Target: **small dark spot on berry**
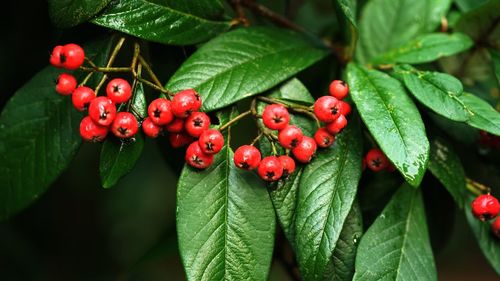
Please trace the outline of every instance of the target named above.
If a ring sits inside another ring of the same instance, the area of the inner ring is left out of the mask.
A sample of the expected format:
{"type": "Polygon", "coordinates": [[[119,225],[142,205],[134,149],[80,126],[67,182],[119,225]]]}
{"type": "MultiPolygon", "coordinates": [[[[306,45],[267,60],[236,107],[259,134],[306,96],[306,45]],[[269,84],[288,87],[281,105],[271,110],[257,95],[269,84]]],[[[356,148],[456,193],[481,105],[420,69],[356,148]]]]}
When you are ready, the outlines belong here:
{"type": "Polygon", "coordinates": [[[106,120],[107,118],[107,116],[109,112],[105,111],[104,113],[103,111],[99,117],[100,120],[106,120]]]}
{"type": "Polygon", "coordinates": [[[294,138],[296,139],[291,140],[290,145],[292,147],[296,147],[299,143],[298,139],[294,138]]]}
{"type": "Polygon", "coordinates": [[[379,167],[382,163],[382,161],[378,158],[374,159],[370,162],[372,162],[372,166],[377,167],[379,167]]]}
{"type": "Polygon", "coordinates": [[[281,123],[283,120],[282,116],[275,116],[271,119],[276,123],[281,123]]]}
{"type": "Polygon", "coordinates": [[[193,162],[199,165],[203,164],[203,160],[202,160],[197,156],[196,155],[192,157],[193,162]]]}
{"type": "Polygon", "coordinates": [[[201,127],[203,124],[203,120],[199,118],[197,118],[193,120],[193,125],[196,127],[201,127]]]}
{"type": "Polygon", "coordinates": [[[245,169],[251,168],[250,167],[250,165],[246,162],[241,162],[240,164],[239,162],[239,167],[245,169]]]}
{"type": "Polygon", "coordinates": [[[116,130],[122,135],[126,135],[128,131],[128,129],[126,128],[120,127],[116,130]]]}
{"type": "Polygon", "coordinates": [[[154,117],[156,118],[160,118],[161,112],[159,109],[155,109],[153,113],[154,117]]]}
{"type": "Polygon", "coordinates": [[[272,171],[267,171],[266,174],[266,178],[270,179],[274,179],[273,178],[275,175],[276,174],[272,171]]]}
{"type": "Polygon", "coordinates": [[[120,91],[120,87],[118,85],[114,85],[113,88],[113,92],[119,92],[120,91]]]}
{"type": "Polygon", "coordinates": [[[211,142],[207,142],[206,144],[205,142],[206,148],[206,150],[211,151],[213,151],[213,144],[211,142]]]}
{"type": "Polygon", "coordinates": [[[335,106],[331,108],[331,112],[334,116],[335,115],[339,112],[339,109],[336,107],[338,106],[335,106]]]}

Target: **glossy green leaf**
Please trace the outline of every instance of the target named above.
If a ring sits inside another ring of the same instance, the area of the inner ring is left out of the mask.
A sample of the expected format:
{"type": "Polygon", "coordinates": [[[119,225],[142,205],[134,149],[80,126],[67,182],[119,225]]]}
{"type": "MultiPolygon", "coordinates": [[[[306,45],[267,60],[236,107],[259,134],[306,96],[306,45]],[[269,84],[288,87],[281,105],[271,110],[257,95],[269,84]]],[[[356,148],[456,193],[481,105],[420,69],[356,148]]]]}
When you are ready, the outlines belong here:
{"type": "MultiPolygon", "coordinates": [[[[472,215],[471,208],[471,204],[465,204],[465,215],[474,235],[479,246],[483,254],[497,274],[500,274],[500,243],[497,237],[494,236],[491,231],[491,222],[483,222],[477,219],[472,215]]],[[[474,197],[469,195],[466,202],[472,202],[474,199],[474,197]]]]}
{"type": "Polygon", "coordinates": [[[75,26],[79,24],[87,21],[99,12],[111,2],[111,0],[48,0],[48,5],[49,15],[51,20],[54,25],[60,28],[67,28],[75,26]]]}
{"type": "Polygon", "coordinates": [[[345,130],[338,135],[335,144],[330,148],[319,150],[316,157],[305,167],[299,183],[299,191],[296,211],[295,226],[295,243],[297,259],[304,280],[323,280],[330,271],[332,257],[348,214],[354,200],[357,191],[357,187],[361,174],[362,149],[359,125],[351,121],[345,130]]]}
{"type": "Polygon", "coordinates": [[[498,84],[500,85],[500,51],[492,49],[489,50],[492,61],[493,67],[495,72],[495,76],[498,84]]]}
{"type": "Polygon", "coordinates": [[[461,209],[466,204],[467,190],[465,186],[465,174],[459,158],[448,143],[443,139],[438,138],[431,141],[431,146],[429,164],[429,169],[432,173],[450,193],[457,204],[461,209]]]}
{"type": "Polygon", "coordinates": [[[333,2],[339,23],[342,37],[341,39],[343,43],[347,46],[345,55],[348,57],[351,57],[356,47],[356,43],[358,38],[358,30],[357,26],[356,17],[357,4],[355,0],[334,0],[333,2]]]}
{"type": "Polygon", "coordinates": [[[382,150],[411,185],[418,186],[424,176],[428,161],[429,143],[426,136],[424,124],[416,107],[399,81],[377,70],[369,70],[361,66],[352,63],[347,66],[347,78],[350,89],[351,96],[364,122],[382,150]]]}
{"type": "Polygon", "coordinates": [[[137,82],[134,88],[134,91],[132,101],[130,106],[130,110],[136,117],[139,121],[147,117],[148,113],[147,112],[148,105],[146,100],[144,88],[143,84],[141,82],[137,82]]]}
{"type": "Polygon", "coordinates": [[[473,45],[473,41],[466,35],[459,33],[448,34],[440,33],[433,33],[420,36],[400,46],[390,50],[376,57],[371,62],[376,65],[382,64],[405,63],[417,64],[430,62],[445,56],[453,55],[464,51],[468,49],[473,45]]]}
{"type": "Polygon", "coordinates": [[[161,5],[162,4],[176,10],[189,14],[195,15],[203,18],[212,19],[220,19],[224,12],[224,8],[223,4],[221,0],[202,0],[190,1],[168,0],[154,0],[151,2],[155,2],[161,5]]]}
{"type": "Polygon", "coordinates": [[[430,243],[423,202],[420,189],[414,189],[405,183],[396,193],[380,215],[365,233],[360,242],[356,259],[356,272],[353,280],[357,281],[384,280],[437,280],[437,275],[430,243]]]}
{"type": "Polygon", "coordinates": [[[157,4],[151,1],[145,0],[122,0],[108,6],[98,17],[92,20],[93,23],[141,38],[150,41],[167,44],[182,45],[194,44],[205,41],[230,28],[230,22],[218,21],[209,20],[179,11],[166,6],[157,4]]]}
{"type": "Polygon", "coordinates": [[[226,147],[216,156],[211,167],[203,171],[198,171],[186,166],[183,171],[179,180],[177,194],[177,229],[179,240],[179,248],[188,280],[266,280],[271,262],[274,243],[275,225],[275,217],[271,202],[264,183],[255,173],[241,170],[235,167],[232,161],[234,153],[226,147]]]}
{"type": "MultiPolygon", "coordinates": [[[[51,67],[46,67],[15,93],[6,105],[0,116],[0,220],[3,220],[26,207],[44,193],[47,189],[69,165],[79,148],[81,141],[79,134],[79,125],[82,115],[73,108],[70,97],[59,96],[55,91],[55,80],[62,71],[51,67]]],[[[109,51],[110,45],[108,41],[100,41],[95,43],[85,45],[86,55],[101,65],[106,58],[109,51]]],[[[77,78],[82,79],[83,73],[75,72],[77,78]]]]}
{"type": "Polygon", "coordinates": [[[302,82],[296,78],[293,78],[286,82],[277,89],[270,94],[269,93],[269,97],[277,98],[283,100],[299,103],[302,103],[308,105],[312,105],[315,101],[311,94],[302,82]]]}
{"type": "Polygon", "coordinates": [[[493,108],[490,104],[478,97],[472,94],[464,93],[460,98],[461,100],[466,106],[471,113],[471,115],[467,121],[470,126],[486,131],[495,135],[500,136],[500,113],[493,108]]]}
{"type": "Polygon", "coordinates": [[[252,27],[232,31],[215,38],[203,46],[189,58],[171,78],[165,87],[174,92],[189,88],[195,88],[203,99],[203,111],[210,111],[224,107],[245,98],[262,92],[271,88],[324,57],[327,53],[324,49],[318,48],[307,39],[301,35],[290,31],[266,27],[252,27]]]}
{"type": "Polygon", "coordinates": [[[405,85],[412,94],[423,104],[438,114],[455,121],[466,121],[470,115],[463,103],[459,98],[463,92],[463,87],[461,81],[448,74],[437,72],[420,71],[408,65],[403,65],[395,68],[396,72],[402,75],[404,80],[405,85]]]}

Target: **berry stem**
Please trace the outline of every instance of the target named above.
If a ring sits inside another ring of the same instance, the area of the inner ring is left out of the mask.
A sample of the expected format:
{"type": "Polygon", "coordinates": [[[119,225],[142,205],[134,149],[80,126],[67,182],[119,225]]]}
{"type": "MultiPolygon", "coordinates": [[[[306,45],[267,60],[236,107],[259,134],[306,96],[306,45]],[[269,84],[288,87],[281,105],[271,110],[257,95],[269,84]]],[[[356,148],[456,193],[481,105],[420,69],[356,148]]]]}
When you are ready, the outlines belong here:
{"type": "Polygon", "coordinates": [[[249,144],[253,146],[264,134],[265,133],[261,131],[252,141],[252,142],[249,144]]]}
{"type": "MultiPolygon", "coordinates": [[[[106,65],[106,68],[110,68],[112,65],[117,56],[125,41],[125,37],[121,37],[116,44],[110,56],[106,65]]],[[[95,89],[95,93],[98,94],[99,90],[103,85],[107,79],[108,77],[107,73],[104,73],[99,83],[95,89]]]]}
{"type": "Polygon", "coordinates": [[[137,77],[138,75],[136,71],[137,64],[138,58],[140,54],[140,47],[139,43],[135,42],[134,43],[134,52],[133,57],[132,59],[130,68],[134,77],[137,77]]]}
{"type": "Polygon", "coordinates": [[[275,143],[274,141],[270,141],[273,155],[275,156],[278,155],[277,149],[276,148],[275,143]]]}
{"type": "Polygon", "coordinates": [[[85,67],[81,66],[79,69],[83,71],[90,72],[98,72],[107,73],[124,72],[128,72],[132,71],[132,68],[130,67],[89,67],[85,67]]]}
{"type": "Polygon", "coordinates": [[[262,117],[260,116],[259,116],[256,108],[256,104],[257,98],[254,98],[251,103],[250,110],[255,121],[256,125],[260,132],[264,134],[269,140],[271,142],[278,139],[278,137],[271,132],[267,127],[265,127],[263,123],[259,122],[259,120],[258,119],[262,117]]]}
{"type": "Polygon", "coordinates": [[[466,178],[466,188],[473,193],[477,195],[480,195],[485,193],[488,194],[491,192],[491,188],[475,181],[467,177],[466,178]]]}
{"type": "Polygon", "coordinates": [[[81,83],[78,85],[81,86],[85,85],[92,76],[95,73],[93,72],[89,72],[85,77],[81,83]]]}
{"type": "Polygon", "coordinates": [[[235,20],[239,23],[243,24],[243,26],[248,27],[250,24],[250,22],[246,16],[245,12],[241,4],[241,0],[231,0],[230,3],[234,11],[235,11],[238,16],[235,20]]]}
{"type": "Polygon", "coordinates": [[[150,77],[153,81],[155,85],[162,89],[164,89],[160,91],[169,95],[174,95],[169,90],[164,88],[162,83],[159,80],[156,75],[153,71],[151,67],[144,58],[140,55],[138,57],[140,64],[142,64],[144,68],[150,77]]]}
{"type": "Polygon", "coordinates": [[[280,104],[284,106],[288,109],[293,112],[298,113],[305,115],[314,120],[318,128],[322,127],[320,122],[317,118],[312,111],[313,109],[310,107],[300,105],[293,103],[289,103],[279,99],[271,98],[262,96],[258,96],[257,99],[270,104],[276,103],[280,104]]]}
{"type": "Polygon", "coordinates": [[[302,27],[296,24],[289,20],[285,17],[281,15],[276,13],[268,8],[262,5],[257,3],[253,0],[242,0],[238,2],[243,6],[262,16],[267,18],[277,25],[300,32],[305,33],[309,33],[302,27]]]}
{"type": "Polygon", "coordinates": [[[238,115],[223,125],[222,124],[219,128],[219,131],[222,131],[229,127],[240,120],[241,119],[253,113],[251,112],[253,111],[249,110],[238,115]]]}

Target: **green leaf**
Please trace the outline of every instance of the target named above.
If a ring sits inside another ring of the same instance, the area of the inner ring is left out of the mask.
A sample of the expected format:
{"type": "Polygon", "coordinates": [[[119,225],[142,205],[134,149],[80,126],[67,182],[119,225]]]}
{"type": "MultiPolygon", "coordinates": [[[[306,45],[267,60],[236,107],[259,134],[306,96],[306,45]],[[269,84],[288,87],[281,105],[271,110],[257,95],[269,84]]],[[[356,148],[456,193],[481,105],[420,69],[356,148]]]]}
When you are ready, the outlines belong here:
{"type": "Polygon", "coordinates": [[[462,12],[467,12],[476,8],[488,2],[490,0],[454,0],[454,1],[458,7],[462,12]]]}
{"type": "Polygon", "coordinates": [[[464,51],[468,49],[473,45],[473,41],[466,35],[459,33],[450,34],[438,33],[432,33],[423,35],[400,46],[390,50],[376,57],[371,62],[376,65],[384,64],[405,63],[410,63],[414,64],[430,62],[445,56],[450,56],[464,51]]]}
{"type": "Polygon", "coordinates": [[[400,82],[384,73],[374,70],[369,70],[361,66],[352,63],[347,66],[347,78],[352,98],[364,122],[382,150],[411,185],[418,186],[424,176],[428,161],[429,143],[426,136],[424,124],[416,107],[405,91],[400,82]]]}
{"type": "Polygon", "coordinates": [[[224,6],[220,0],[205,0],[189,1],[167,0],[153,0],[152,2],[167,6],[173,9],[189,14],[195,15],[203,18],[212,19],[220,19],[224,12],[224,6]]]}
{"type": "Polygon", "coordinates": [[[131,112],[135,115],[138,120],[141,120],[147,117],[148,115],[147,111],[148,105],[145,97],[145,93],[143,83],[139,82],[137,82],[134,88],[134,91],[131,106],[131,112]]]}
{"type": "Polygon", "coordinates": [[[465,184],[465,174],[459,158],[448,143],[443,139],[438,138],[431,141],[431,146],[429,164],[429,169],[434,176],[436,177],[452,196],[459,207],[463,208],[466,203],[467,191],[465,184]]]}
{"type": "Polygon", "coordinates": [[[498,37],[500,30],[498,27],[498,12],[500,9],[500,1],[496,0],[492,0],[485,4],[480,6],[476,9],[469,11],[461,16],[456,25],[456,30],[470,36],[474,41],[489,42],[493,46],[499,43],[499,37],[498,37]]]}
{"type": "Polygon", "coordinates": [[[216,21],[209,20],[179,11],[173,9],[147,0],[122,0],[109,6],[96,18],[92,20],[93,23],[138,37],[147,40],[165,44],[184,45],[194,44],[205,41],[228,29],[231,25],[230,22],[216,21]]]}
{"type": "Polygon", "coordinates": [[[495,72],[495,76],[498,84],[500,85],[500,51],[492,49],[489,49],[490,55],[492,60],[493,66],[495,72]]]}
{"type": "MultiPolygon", "coordinates": [[[[491,222],[483,222],[477,219],[472,215],[471,208],[471,204],[465,204],[465,215],[475,237],[483,254],[495,271],[496,273],[500,275],[500,243],[498,239],[492,234],[491,229],[491,222]]],[[[474,197],[469,195],[467,202],[472,202],[474,199],[474,197]]]]}
{"type": "Polygon", "coordinates": [[[353,54],[356,47],[356,43],[358,38],[358,30],[356,20],[356,13],[357,5],[355,0],[334,0],[335,11],[337,15],[339,21],[342,38],[343,44],[347,45],[346,56],[350,58],[353,54]]]}
{"type": "Polygon", "coordinates": [[[500,113],[495,110],[490,104],[478,97],[472,94],[464,93],[460,98],[463,103],[464,103],[471,113],[471,115],[467,121],[469,125],[476,128],[481,129],[495,135],[500,136],[500,113]]]}
{"type": "Polygon", "coordinates": [[[353,280],[357,281],[366,280],[437,280],[437,275],[430,243],[423,202],[420,190],[412,188],[405,183],[392,198],[381,214],[364,234],[359,245],[356,260],[356,272],[353,280]]]}
{"type": "MultiPolygon", "coordinates": [[[[71,162],[81,143],[81,138],[79,134],[79,125],[82,115],[73,108],[71,98],[58,95],[55,91],[55,80],[62,71],[51,67],[46,67],[15,93],[3,110],[0,116],[0,220],[3,220],[23,209],[37,199],[52,184],[71,162]]],[[[84,45],[88,57],[92,58],[95,63],[102,64],[106,60],[110,47],[109,40],[84,45]]],[[[75,72],[77,79],[83,77],[83,73],[75,72]]]]}
{"type": "Polygon", "coordinates": [[[252,27],[237,30],[224,34],[212,40],[203,46],[183,63],[180,69],[172,76],[166,87],[174,92],[189,88],[195,88],[204,100],[202,110],[211,111],[227,106],[247,97],[260,93],[271,88],[309,66],[324,57],[328,53],[323,49],[318,48],[307,39],[299,34],[285,30],[266,27],[252,27]]]}
{"type": "Polygon", "coordinates": [[[295,222],[295,243],[297,259],[304,280],[323,280],[330,270],[332,257],[348,214],[354,200],[357,191],[357,187],[361,174],[362,149],[359,125],[351,121],[345,130],[338,135],[335,144],[327,149],[319,150],[317,156],[305,167],[300,180],[295,222]]]}
{"type": "Polygon", "coordinates": [[[236,168],[232,162],[233,152],[226,147],[215,157],[213,165],[205,171],[198,171],[186,166],[183,171],[179,180],[177,195],[177,229],[179,240],[179,248],[188,280],[266,280],[270,268],[274,243],[275,225],[275,217],[271,202],[264,182],[253,173],[236,168]]]}
{"type": "Polygon", "coordinates": [[[277,89],[270,94],[269,93],[269,97],[281,99],[282,100],[311,105],[314,103],[314,99],[308,90],[301,81],[296,78],[293,78],[288,81],[284,83],[277,89]]]}
{"type": "Polygon", "coordinates": [[[444,73],[434,72],[420,71],[408,65],[403,65],[395,68],[396,72],[403,75],[405,85],[412,94],[423,104],[438,114],[455,121],[466,121],[470,115],[466,110],[463,103],[459,98],[463,92],[463,87],[461,81],[452,76],[444,73]]]}
{"type": "Polygon", "coordinates": [[[110,0],[48,0],[48,5],[49,15],[52,22],[56,26],[60,28],[67,28],[75,26],[89,20],[98,13],[112,1],[110,0]]]}

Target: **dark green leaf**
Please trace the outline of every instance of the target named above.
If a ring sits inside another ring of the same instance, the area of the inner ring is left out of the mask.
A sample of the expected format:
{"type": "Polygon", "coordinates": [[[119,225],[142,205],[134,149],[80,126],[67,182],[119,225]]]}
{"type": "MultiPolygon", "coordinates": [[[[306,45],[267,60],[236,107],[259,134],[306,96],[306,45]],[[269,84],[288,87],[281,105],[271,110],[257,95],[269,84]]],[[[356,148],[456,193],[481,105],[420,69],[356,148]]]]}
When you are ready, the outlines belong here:
{"type": "Polygon", "coordinates": [[[309,105],[313,104],[315,100],[301,81],[296,78],[294,78],[282,84],[278,89],[277,89],[270,94],[269,97],[277,98],[283,100],[301,103],[309,105]]]}
{"type": "Polygon", "coordinates": [[[376,57],[372,61],[372,63],[377,65],[382,64],[405,63],[410,63],[414,64],[430,62],[438,59],[444,56],[448,56],[465,51],[473,45],[473,41],[465,35],[460,33],[449,34],[439,33],[432,33],[423,35],[400,46],[390,50],[376,57]]]}
{"type": "Polygon", "coordinates": [[[369,70],[361,66],[350,63],[347,68],[347,78],[351,91],[351,96],[364,122],[382,150],[411,185],[418,186],[424,176],[428,161],[429,145],[426,135],[424,126],[417,108],[407,94],[399,81],[381,72],[374,70],[369,70]]]}
{"type": "Polygon", "coordinates": [[[100,16],[94,19],[93,23],[138,37],[147,40],[166,44],[183,45],[193,44],[205,41],[230,28],[230,22],[215,21],[209,20],[179,11],[173,9],[169,7],[157,4],[147,0],[122,0],[107,7],[100,16]]]}
{"type": "Polygon", "coordinates": [[[336,142],[332,147],[318,151],[317,157],[305,167],[300,180],[295,222],[295,243],[297,258],[302,275],[305,280],[324,280],[324,276],[330,271],[332,256],[340,236],[344,223],[353,203],[357,189],[357,185],[361,175],[362,147],[358,123],[351,121],[345,130],[337,136],[336,142]]]}
{"type": "Polygon", "coordinates": [[[167,6],[173,9],[189,14],[195,15],[203,18],[212,19],[220,19],[224,12],[224,7],[221,0],[202,0],[190,1],[168,0],[153,0],[152,2],[167,6]]]}
{"type": "Polygon", "coordinates": [[[409,90],[418,100],[438,114],[455,121],[466,121],[470,115],[466,110],[463,103],[459,98],[463,92],[463,87],[461,82],[453,76],[444,73],[434,72],[420,71],[408,65],[401,65],[394,70],[403,76],[405,85],[409,90]]]}
{"type": "Polygon", "coordinates": [[[486,131],[495,135],[500,136],[500,113],[495,110],[490,104],[478,97],[472,94],[464,93],[460,98],[461,100],[466,106],[471,113],[471,115],[467,122],[470,126],[486,131]]]}
{"type": "MultiPolygon", "coordinates": [[[[80,145],[81,139],[78,133],[80,120],[82,116],[73,108],[70,97],[64,97],[54,92],[55,80],[62,71],[51,67],[47,67],[34,76],[31,80],[15,93],[5,107],[0,117],[0,220],[4,219],[26,207],[40,196],[57,178],[66,168],[70,164],[80,145]]],[[[86,53],[95,63],[102,64],[107,57],[110,46],[109,41],[100,41],[85,46],[86,53]]],[[[81,79],[82,73],[75,72],[76,77],[81,79]]]]}
{"type": "Polygon", "coordinates": [[[136,85],[135,85],[133,97],[131,105],[131,112],[140,120],[144,119],[148,115],[147,110],[148,105],[145,96],[144,87],[142,83],[138,81],[136,85]]]}
{"type": "MultiPolygon", "coordinates": [[[[477,219],[472,215],[471,208],[471,204],[465,204],[465,213],[468,223],[472,230],[482,252],[490,264],[496,272],[496,273],[500,275],[500,243],[497,237],[494,236],[491,231],[491,222],[483,222],[477,219]]],[[[469,196],[467,201],[471,203],[474,199],[474,197],[469,196]]]]}
{"type": "Polygon", "coordinates": [[[490,42],[494,46],[499,43],[499,35],[500,29],[498,23],[499,21],[500,1],[496,0],[492,0],[485,4],[480,6],[476,9],[469,11],[461,16],[456,25],[456,30],[464,33],[470,36],[474,40],[479,40],[482,42],[490,42]]]}
{"type": "Polygon", "coordinates": [[[391,200],[382,213],[369,228],[362,238],[358,248],[358,253],[356,259],[356,272],[353,280],[357,281],[362,280],[437,280],[437,275],[430,243],[422,198],[420,189],[414,189],[405,183],[391,200]]]}
{"type": "Polygon", "coordinates": [[[431,143],[431,147],[429,163],[429,169],[434,176],[436,177],[452,196],[459,207],[463,209],[467,194],[467,190],[465,186],[465,174],[460,160],[447,142],[443,139],[434,139],[431,143]]]}
{"type": "Polygon", "coordinates": [[[335,0],[333,1],[336,13],[339,20],[340,28],[343,42],[347,47],[345,56],[351,57],[355,49],[358,36],[358,30],[356,20],[356,11],[357,5],[355,0],[335,0]]]}
{"type": "Polygon", "coordinates": [[[453,1],[455,2],[459,9],[463,12],[467,12],[476,8],[488,2],[490,0],[457,0],[453,1]]]}
{"type": "Polygon", "coordinates": [[[67,28],[75,26],[79,24],[87,21],[99,12],[111,2],[111,0],[48,0],[48,5],[49,13],[52,23],[56,26],[60,28],[67,28]]]}
{"type": "Polygon", "coordinates": [[[500,86],[500,51],[492,49],[489,50],[493,65],[497,82],[500,86]]]}
{"type": "Polygon", "coordinates": [[[309,40],[294,32],[266,27],[254,27],[236,30],[222,35],[207,43],[191,56],[171,78],[167,85],[168,89],[174,92],[189,88],[195,88],[203,98],[203,110],[210,111],[224,107],[245,98],[267,90],[299,72],[325,56],[327,52],[314,46],[309,40]]]}
{"type": "Polygon", "coordinates": [[[177,228],[179,240],[179,248],[188,280],[266,280],[271,262],[274,243],[275,223],[275,217],[271,202],[264,183],[254,173],[237,169],[232,161],[233,157],[232,151],[226,147],[215,157],[213,165],[205,171],[198,171],[186,166],[183,171],[179,180],[177,195],[177,228]]]}

